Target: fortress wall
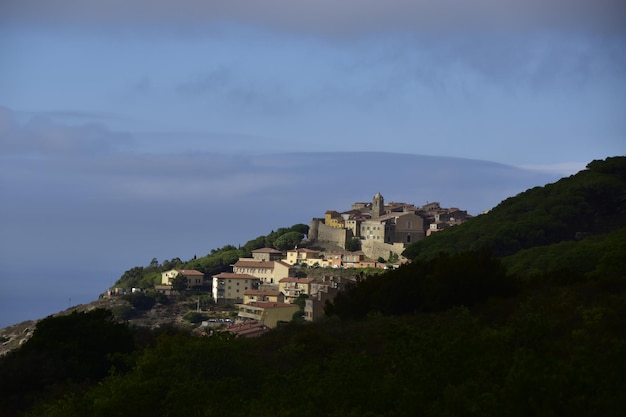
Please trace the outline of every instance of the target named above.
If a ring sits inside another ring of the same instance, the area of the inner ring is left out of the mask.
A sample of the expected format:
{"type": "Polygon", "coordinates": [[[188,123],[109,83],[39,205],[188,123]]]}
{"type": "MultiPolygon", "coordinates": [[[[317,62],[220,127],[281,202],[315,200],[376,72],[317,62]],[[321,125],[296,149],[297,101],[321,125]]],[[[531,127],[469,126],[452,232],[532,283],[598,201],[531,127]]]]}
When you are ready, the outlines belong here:
{"type": "Polygon", "coordinates": [[[365,254],[368,257],[375,260],[381,257],[386,260],[389,258],[391,252],[396,254],[401,257],[401,253],[403,252],[405,248],[404,244],[400,243],[388,244],[373,240],[361,240],[361,249],[365,254]]]}
{"type": "Polygon", "coordinates": [[[353,235],[352,231],[347,229],[340,229],[331,227],[323,223],[318,222],[317,227],[317,240],[331,242],[336,244],[344,248],[346,240],[351,239],[353,235]]]}

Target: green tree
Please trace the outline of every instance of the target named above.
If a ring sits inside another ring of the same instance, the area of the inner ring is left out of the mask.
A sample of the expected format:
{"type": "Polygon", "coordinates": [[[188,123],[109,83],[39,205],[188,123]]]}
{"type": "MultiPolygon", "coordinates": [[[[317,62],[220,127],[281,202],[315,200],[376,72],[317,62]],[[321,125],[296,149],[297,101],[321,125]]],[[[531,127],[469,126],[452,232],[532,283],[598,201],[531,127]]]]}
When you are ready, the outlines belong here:
{"type": "Polygon", "coordinates": [[[277,238],[274,242],[274,247],[279,250],[285,250],[292,249],[300,243],[304,237],[302,233],[294,231],[288,232],[284,234],[277,238]]]}
{"type": "Polygon", "coordinates": [[[179,273],[176,277],[172,279],[172,290],[177,291],[182,293],[183,292],[187,290],[188,282],[188,278],[182,274],[179,273]]]}
{"type": "Polygon", "coordinates": [[[361,250],[361,240],[358,238],[351,238],[353,239],[348,239],[345,243],[345,249],[348,251],[357,251],[361,250]]]}

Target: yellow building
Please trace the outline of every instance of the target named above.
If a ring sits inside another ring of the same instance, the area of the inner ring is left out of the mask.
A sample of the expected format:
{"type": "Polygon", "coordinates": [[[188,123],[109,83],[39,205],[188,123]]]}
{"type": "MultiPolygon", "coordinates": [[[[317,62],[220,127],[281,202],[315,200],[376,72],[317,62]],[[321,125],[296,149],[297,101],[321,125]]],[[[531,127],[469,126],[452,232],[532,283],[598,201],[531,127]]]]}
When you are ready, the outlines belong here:
{"type": "Polygon", "coordinates": [[[258,260],[250,258],[240,258],[233,266],[233,272],[240,274],[248,274],[258,278],[264,283],[269,284],[277,283],[282,278],[295,275],[295,270],[292,265],[290,265],[282,261],[270,261],[258,260]]]}
{"type": "Polygon", "coordinates": [[[185,276],[188,280],[187,284],[187,288],[190,289],[194,287],[198,287],[204,285],[204,273],[196,270],[178,270],[174,269],[162,273],[162,277],[161,282],[162,285],[172,285],[172,280],[181,275],[185,276]]]}
{"type": "Polygon", "coordinates": [[[295,249],[287,251],[287,257],[285,261],[290,265],[301,264],[306,264],[312,266],[316,262],[322,262],[319,251],[314,250],[306,248],[297,248],[295,249]]]}
{"type": "Polygon", "coordinates": [[[311,278],[300,278],[288,277],[280,280],[279,283],[279,290],[285,297],[285,302],[290,303],[294,302],[299,296],[303,294],[307,295],[311,295],[311,284],[315,281],[311,278]]]}
{"type": "Polygon", "coordinates": [[[265,302],[284,303],[284,295],[278,290],[248,290],[244,292],[244,304],[249,304],[255,302],[265,302]]]}
{"type": "Polygon", "coordinates": [[[228,273],[220,273],[220,274],[213,276],[212,289],[214,300],[216,304],[235,303],[243,301],[245,292],[251,289],[258,289],[260,281],[258,278],[248,274],[228,273]]]}
{"type": "Polygon", "coordinates": [[[328,226],[336,228],[344,228],[345,226],[345,221],[342,215],[336,211],[332,210],[330,210],[325,213],[325,224],[328,226]]]}
{"type": "Polygon", "coordinates": [[[255,302],[250,304],[238,304],[238,317],[245,320],[250,319],[255,320],[270,328],[275,328],[280,321],[288,322],[292,320],[293,314],[301,310],[296,304],[264,302],[255,302]]]}

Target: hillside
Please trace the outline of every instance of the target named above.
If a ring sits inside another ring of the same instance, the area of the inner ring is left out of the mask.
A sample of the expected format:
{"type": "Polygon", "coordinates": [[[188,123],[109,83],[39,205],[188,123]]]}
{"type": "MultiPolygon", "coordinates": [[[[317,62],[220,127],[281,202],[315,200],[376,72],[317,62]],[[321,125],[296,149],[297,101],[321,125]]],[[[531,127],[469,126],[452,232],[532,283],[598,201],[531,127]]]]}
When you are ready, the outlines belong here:
{"type": "Polygon", "coordinates": [[[405,250],[404,255],[412,259],[429,259],[442,252],[452,253],[473,250],[487,249],[499,256],[510,256],[524,249],[569,241],[575,241],[590,236],[603,234],[626,226],[626,157],[614,157],[601,161],[594,161],[588,164],[586,169],[572,176],[541,187],[535,187],[503,201],[486,214],[478,216],[465,223],[434,235],[422,241],[416,242],[405,250]]]}
{"type": "MultiPolygon", "coordinates": [[[[52,416],[169,416],[174,415],[219,416],[415,416],[527,416],[532,415],[619,416],[626,407],[626,360],[626,288],[625,157],[591,162],[585,171],[547,186],[533,188],[503,202],[489,213],[434,236],[411,248],[417,250],[414,263],[384,274],[364,277],[326,305],[327,316],[317,323],[288,323],[258,339],[235,338],[223,333],[201,338],[170,328],[151,330],[121,324],[109,313],[98,309],[40,321],[30,340],[0,360],[0,407],[7,415],[52,416]]],[[[198,264],[212,268],[221,265],[206,258],[198,264]]]]}

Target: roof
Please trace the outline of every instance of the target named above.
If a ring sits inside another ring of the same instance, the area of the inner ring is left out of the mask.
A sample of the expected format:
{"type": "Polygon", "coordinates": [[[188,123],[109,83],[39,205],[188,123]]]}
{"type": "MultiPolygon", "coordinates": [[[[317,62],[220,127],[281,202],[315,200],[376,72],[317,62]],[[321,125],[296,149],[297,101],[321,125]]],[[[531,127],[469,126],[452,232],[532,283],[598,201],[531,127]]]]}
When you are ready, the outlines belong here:
{"type": "Polygon", "coordinates": [[[233,265],[236,267],[249,267],[264,268],[273,269],[275,261],[267,261],[251,259],[240,259],[233,265]]]}
{"type": "Polygon", "coordinates": [[[196,270],[186,270],[182,269],[184,270],[175,270],[177,271],[181,274],[187,276],[192,276],[197,275],[204,276],[204,273],[196,270]]]}
{"type": "Polygon", "coordinates": [[[259,279],[249,274],[230,273],[224,272],[213,276],[214,278],[235,279],[259,279]]]}
{"type": "Polygon", "coordinates": [[[236,324],[226,329],[225,331],[240,337],[255,337],[268,332],[269,330],[266,326],[261,323],[255,321],[251,323],[236,324]]]}
{"type": "Polygon", "coordinates": [[[277,250],[273,248],[270,248],[267,247],[263,248],[252,250],[252,253],[267,253],[282,254],[282,251],[277,250]]]}
{"type": "Polygon", "coordinates": [[[319,251],[307,248],[296,248],[294,249],[286,251],[289,252],[295,252],[312,253],[319,253],[319,251]]]}
{"type": "Polygon", "coordinates": [[[299,306],[295,304],[286,303],[272,302],[252,302],[246,305],[265,309],[280,308],[294,308],[294,307],[299,309],[299,306]]]}

